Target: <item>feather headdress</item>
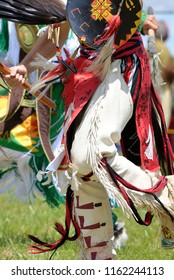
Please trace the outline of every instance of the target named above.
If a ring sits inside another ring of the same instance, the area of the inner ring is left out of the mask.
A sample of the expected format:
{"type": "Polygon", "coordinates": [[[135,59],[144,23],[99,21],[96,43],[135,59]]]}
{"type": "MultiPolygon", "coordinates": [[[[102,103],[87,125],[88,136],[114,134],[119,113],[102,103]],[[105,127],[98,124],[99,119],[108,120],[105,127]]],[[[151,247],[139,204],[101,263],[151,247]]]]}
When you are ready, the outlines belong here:
{"type": "Polygon", "coordinates": [[[65,0],[11,0],[2,0],[4,1],[0,1],[0,18],[3,18],[10,21],[22,23],[27,24],[50,24],[64,21],[66,18],[66,5],[67,1],[65,0]]]}

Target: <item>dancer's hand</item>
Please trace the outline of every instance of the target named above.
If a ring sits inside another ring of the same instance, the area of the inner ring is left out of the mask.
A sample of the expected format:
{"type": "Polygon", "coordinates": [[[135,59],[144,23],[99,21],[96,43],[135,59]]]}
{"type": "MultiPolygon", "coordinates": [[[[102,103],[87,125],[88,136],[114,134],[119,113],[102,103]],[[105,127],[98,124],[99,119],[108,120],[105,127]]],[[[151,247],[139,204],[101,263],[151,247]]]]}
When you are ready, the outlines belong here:
{"type": "Polygon", "coordinates": [[[5,80],[11,88],[15,88],[21,86],[23,83],[24,85],[25,80],[27,76],[27,70],[25,66],[23,65],[17,65],[19,66],[14,66],[10,68],[11,72],[10,74],[6,75],[4,75],[4,78],[5,80]]]}
{"type": "Polygon", "coordinates": [[[142,32],[144,35],[148,35],[148,30],[151,29],[155,31],[157,31],[158,27],[158,22],[155,16],[153,15],[148,15],[143,24],[142,32]]]}

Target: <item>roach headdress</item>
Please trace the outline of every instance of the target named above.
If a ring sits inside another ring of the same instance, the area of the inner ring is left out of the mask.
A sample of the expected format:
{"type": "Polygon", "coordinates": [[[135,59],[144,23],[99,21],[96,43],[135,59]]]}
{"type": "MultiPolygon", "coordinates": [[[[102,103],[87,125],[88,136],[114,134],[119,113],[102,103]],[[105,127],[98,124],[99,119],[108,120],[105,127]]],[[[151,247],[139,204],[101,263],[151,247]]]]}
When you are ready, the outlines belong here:
{"type": "Polygon", "coordinates": [[[101,44],[115,33],[115,48],[117,48],[124,44],[136,31],[138,27],[140,22],[141,12],[141,6],[139,0],[84,0],[86,1],[78,0],[68,0],[67,5],[67,17],[69,21],[71,27],[74,32],[79,38],[81,42],[89,46],[94,48],[98,48],[101,44]]]}

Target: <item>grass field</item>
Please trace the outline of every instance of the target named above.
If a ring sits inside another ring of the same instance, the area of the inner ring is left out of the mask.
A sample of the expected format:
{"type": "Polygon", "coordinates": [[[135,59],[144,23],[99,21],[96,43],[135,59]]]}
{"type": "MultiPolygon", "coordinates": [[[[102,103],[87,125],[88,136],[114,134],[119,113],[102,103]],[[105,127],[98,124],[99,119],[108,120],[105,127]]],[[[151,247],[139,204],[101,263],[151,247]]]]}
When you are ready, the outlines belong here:
{"type": "MultiPolygon", "coordinates": [[[[0,260],[48,260],[51,254],[51,253],[32,255],[27,254],[28,245],[32,243],[28,238],[27,234],[32,234],[45,241],[52,242],[58,239],[60,237],[54,228],[54,221],[61,221],[64,225],[64,205],[61,205],[59,209],[52,209],[40,199],[31,204],[25,204],[19,201],[15,201],[6,195],[0,195],[0,260]]],[[[159,225],[156,219],[153,219],[152,225],[149,227],[140,226],[130,219],[122,215],[121,209],[116,209],[116,212],[119,218],[119,221],[124,221],[126,225],[126,228],[129,238],[125,247],[118,251],[117,250],[118,259],[123,260],[174,260],[174,250],[170,250],[166,251],[159,246],[160,242],[159,231],[159,225]]],[[[78,259],[77,243],[67,241],[62,247],[57,250],[52,259],[55,260],[74,260],[78,259]]]]}

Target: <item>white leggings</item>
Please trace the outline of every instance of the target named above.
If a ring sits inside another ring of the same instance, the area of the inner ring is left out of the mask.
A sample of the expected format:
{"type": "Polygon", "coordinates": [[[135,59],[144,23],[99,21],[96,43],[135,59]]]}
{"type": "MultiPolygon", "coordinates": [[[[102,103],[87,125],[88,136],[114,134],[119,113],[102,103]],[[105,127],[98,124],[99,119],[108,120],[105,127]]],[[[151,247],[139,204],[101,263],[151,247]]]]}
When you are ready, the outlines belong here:
{"type": "MultiPolygon", "coordinates": [[[[74,177],[72,186],[75,192],[75,197],[78,197],[80,205],[98,202],[102,203],[102,207],[95,207],[89,210],[79,208],[75,204],[75,212],[80,225],[84,248],[83,253],[87,259],[109,259],[113,256],[112,251],[111,240],[113,233],[111,217],[111,211],[107,192],[111,192],[115,197],[118,202],[129,214],[131,212],[122,196],[101,166],[99,167],[100,158],[106,157],[109,164],[118,174],[128,182],[137,187],[143,189],[151,188],[158,180],[157,174],[149,174],[119,154],[115,144],[119,142],[121,133],[132,114],[133,110],[133,105],[131,96],[128,88],[120,72],[120,61],[118,60],[113,62],[112,67],[105,81],[101,83],[91,99],[79,125],[76,130],[71,149],[71,160],[74,177]],[[89,182],[83,182],[82,177],[90,172],[92,169],[94,173],[89,182]],[[96,223],[105,225],[95,229],[87,229],[83,226],[89,226],[96,223]],[[105,246],[98,246],[98,244],[105,241],[105,246]]],[[[156,213],[159,218],[162,225],[167,225],[173,231],[174,227],[170,219],[164,212],[160,204],[155,200],[153,196],[140,192],[140,193],[131,190],[127,191],[135,204],[137,204],[142,208],[156,213]]],[[[173,200],[171,201],[168,187],[167,186],[157,195],[173,215],[174,207],[173,200]]]]}

